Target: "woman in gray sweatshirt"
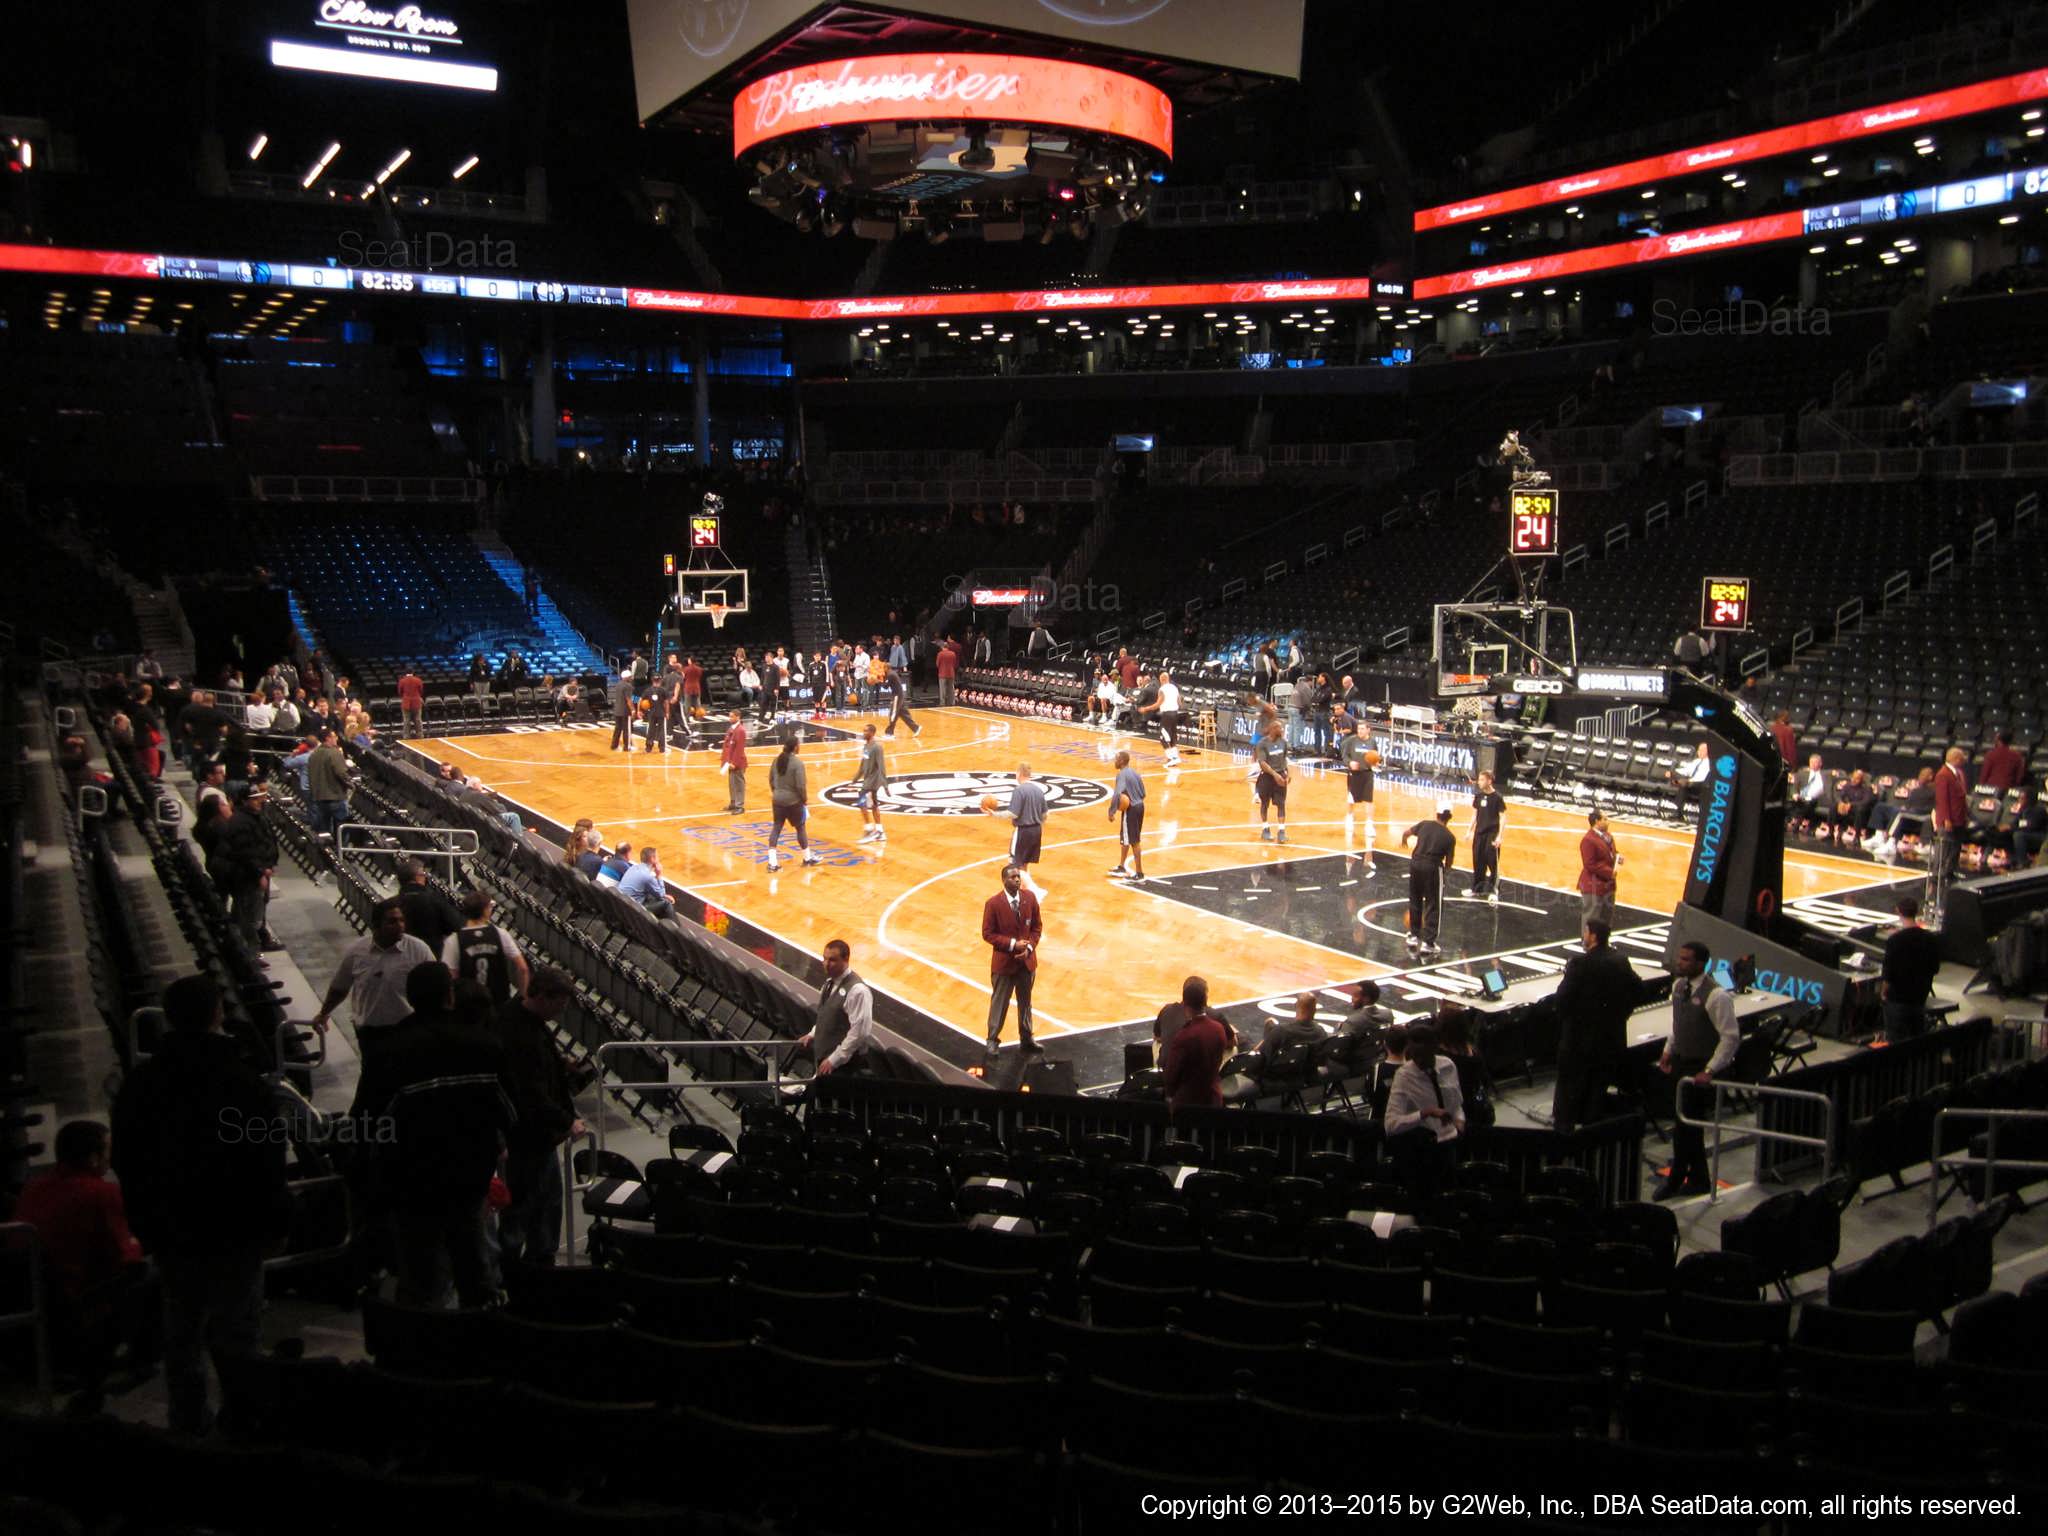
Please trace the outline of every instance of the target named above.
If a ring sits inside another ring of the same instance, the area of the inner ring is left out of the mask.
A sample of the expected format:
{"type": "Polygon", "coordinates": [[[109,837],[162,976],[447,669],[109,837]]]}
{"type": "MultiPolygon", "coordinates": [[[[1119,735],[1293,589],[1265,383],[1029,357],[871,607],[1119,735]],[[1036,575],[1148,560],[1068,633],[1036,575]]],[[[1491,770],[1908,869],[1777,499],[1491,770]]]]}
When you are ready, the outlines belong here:
{"type": "Polygon", "coordinates": [[[821,857],[810,849],[807,832],[807,778],[804,766],[797,758],[798,742],[793,738],[784,744],[769,768],[769,783],[773,820],[768,849],[768,869],[772,874],[781,868],[778,846],[785,822],[792,827],[805,865],[821,864],[821,857]]]}

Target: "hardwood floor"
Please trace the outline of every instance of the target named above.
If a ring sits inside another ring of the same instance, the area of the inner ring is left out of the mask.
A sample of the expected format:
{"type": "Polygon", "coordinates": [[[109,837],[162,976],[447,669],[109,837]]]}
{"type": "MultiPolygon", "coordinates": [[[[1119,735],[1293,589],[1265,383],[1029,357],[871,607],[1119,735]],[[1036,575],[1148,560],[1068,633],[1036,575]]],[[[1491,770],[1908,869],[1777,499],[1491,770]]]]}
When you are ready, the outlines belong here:
{"type": "MultiPolygon", "coordinates": [[[[1333,770],[1297,767],[1284,847],[1260,841],[1244,757],[1195,753],[1169,772],[1156,742],[964,709],[921,711],[922,736],[885,743],[891,781],[884,847],[861,844],[859,814],[829,793],[849,779],[858,755],[859,716],[830,722],[853,736],[799,747],[810,780],[812,844],[825,862],[804,868],[785,835],[779,875],[766,870],[768,746],[750,746],[747,812],[729,816],[716,751],[608,752],[609,727],[538,729],[410,743],[481,778],[507,801],[562,827],[588,815],[609,839],[657,846],[666,880],[810,957],[835,937],[852,945],[854,967],[881,991],[979,1041],[988,1009],[987,952],[979,937],[979,913],[1008,855],[1009,822],[979,812],[979,798],[1028,761],[1054,800],[1038,870],[1046,928],[1036,1000],[1040,1031],[1048,1037],[1149,1018],[1192,971],[1207,976],[1217,1005],[1399,971],[1402,877],[1399,834],[1435,811],[1437,787],[1381,779],[1373,809],[1381,867],[1369,882],[1355,861],[1364,832],[1346,828],[1344,778],[1333,770]],[[1118,854],[1106,796],[1116,747],[1128,747],[1147,784],[1144,868],[1169,886],[1135,889],[1104,877],[1118,854]],[[1284,897],[1266,907],[1207,896],[1219,886],[1185,877],[1221,870],[1252,893],[1284,897]],[[1258,866],[1284,866],[1293,884],[1279,892],[1258,866]],[[1310,896],[1325,904],[1322,921],[1305,921],[1310,896]]],[[[1502,838],[1502,879],[1528,893],[1515,908],[1574,932],[1580,814],[1510,804],[1502,838]]],[[[1678,902],[1692,841],[1690,830],[1615,822],[1622,905],[1662,917],[1678,902]]],[[[1882,875],[1871,863],[1806,850],[1787,851],[1785,897],[1820,896],[1871,884],[1882,875]]],[[[1468,791],[1449,796],[1459,847],[1461,892],[1472,817],[1468,791]]],[[[1473,958],[1510,941],[1472,937],[1460,948],[1446,929],[1446,945],[1473,958]]]]}

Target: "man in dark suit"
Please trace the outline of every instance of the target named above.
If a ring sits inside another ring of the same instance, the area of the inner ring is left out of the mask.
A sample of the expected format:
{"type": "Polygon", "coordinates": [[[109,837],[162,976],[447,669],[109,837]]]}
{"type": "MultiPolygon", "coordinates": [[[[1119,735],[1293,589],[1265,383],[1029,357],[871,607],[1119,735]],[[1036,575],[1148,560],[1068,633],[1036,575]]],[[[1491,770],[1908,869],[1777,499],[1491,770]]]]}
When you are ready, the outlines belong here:
{"type": "Polygon", "coordinates": [[[1567,961],[1555,998],[1561,1022],[1553,1113],[1553,1129],[1565,1133],[1597,1117],[1608,1086],[1617,1085],[1627,1046],[1627,1020],[1641,997],[1640,983],[1626,957],[1611,947],[1609,924],[1593,918],[1582,929],[1583,953],[1567,961]]]}
{"type": "Polygon", "coordinates": [[[1021,1048],[1027,1052],[1040,1050],[1033,1036],[1032,996],[1042,925],[1037,897],[1023,888],[1022,868],[1011,862],[1002,871],[1002,890],[990,897],[983,908],[982,938],[991,948],[992,997],[987,1027],[987,1049],[991,1058],[998,1051],[1012,993],[1017,999],[1021,1048]]]}

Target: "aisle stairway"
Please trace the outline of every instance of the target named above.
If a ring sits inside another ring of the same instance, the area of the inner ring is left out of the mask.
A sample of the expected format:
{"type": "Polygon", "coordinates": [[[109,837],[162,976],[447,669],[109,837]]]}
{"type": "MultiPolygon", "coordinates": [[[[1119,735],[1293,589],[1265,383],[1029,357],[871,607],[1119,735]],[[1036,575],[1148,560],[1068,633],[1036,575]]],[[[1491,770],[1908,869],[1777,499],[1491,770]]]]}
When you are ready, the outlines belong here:
{"type": "MultiPolygon", "coordinates": [[[[536,572],[537,612],[532,619],[541,640],[540,655],[546,659],[545,669],[559,673],[593,670],[603,674],[607,669],[602,652],[568,618],[542,587],[536,572]]],[[[516,555],[494,532],[472,531],[471,538],[487,564],[523,604],[525,600],[525,569],[516,555]]],[[[534,660],[535,670],[543,670],[540,659],[534,660]]]]}
{"type": "Polygon", "coordinates": [[[785,534],[793,646],[809,656],[825,651],[838,635],[829,568],[822,553],[812,553],[803,526],[792,521],[785,534]]]}

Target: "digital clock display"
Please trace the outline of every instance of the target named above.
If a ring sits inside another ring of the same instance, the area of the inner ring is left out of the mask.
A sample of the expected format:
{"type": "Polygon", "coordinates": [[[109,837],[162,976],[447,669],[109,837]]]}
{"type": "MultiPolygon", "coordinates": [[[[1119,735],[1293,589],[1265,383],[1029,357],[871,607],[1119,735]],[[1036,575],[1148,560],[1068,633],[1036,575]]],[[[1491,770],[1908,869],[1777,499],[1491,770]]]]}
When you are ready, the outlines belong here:
{"type": "Polygon", "coordinates": [[[1555,556],[1560,551],[1559,496],[1554,489],[1513,491],[1510,500],[1510,554],[1518,556],[1555,556]]]}
{"type": "Polygon", "coordinates": [[[720,547],[720,519],[717,515],[701,514],[690,517],[690,548],[695,549],[715,550],[720,547]]]}
{"type": "Polygon", "coordinates": [[[1710,631],[1742,631],[1749,628],[1751,604],[1751,583],[1749,578],[1720,576],[1703,578],[1700,627],[1710,631]]]}

